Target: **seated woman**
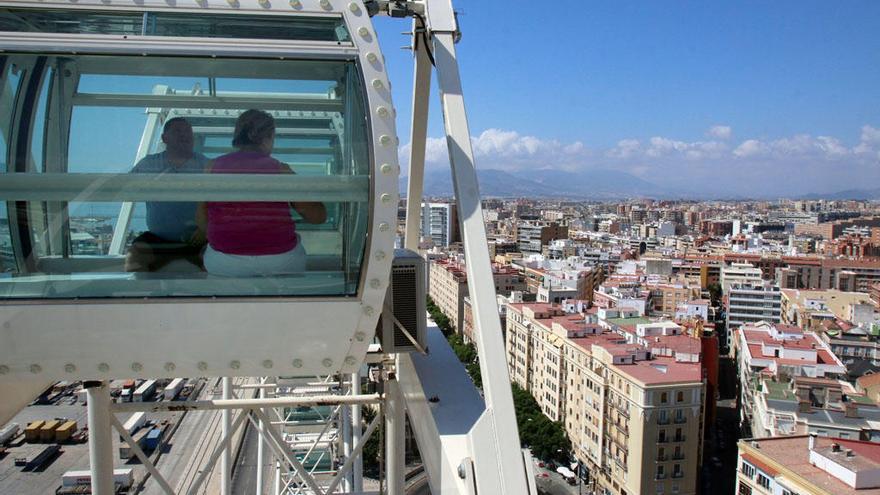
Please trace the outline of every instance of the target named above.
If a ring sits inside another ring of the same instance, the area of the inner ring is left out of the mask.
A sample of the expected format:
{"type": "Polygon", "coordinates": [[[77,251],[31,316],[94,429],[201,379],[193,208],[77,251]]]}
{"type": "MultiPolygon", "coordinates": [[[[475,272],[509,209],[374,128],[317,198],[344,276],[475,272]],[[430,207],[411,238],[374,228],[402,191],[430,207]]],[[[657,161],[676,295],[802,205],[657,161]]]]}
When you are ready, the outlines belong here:
{"type": "MultiPolygon", "coordinates": [[[[197,221],[207,234],[208,244],[204,256],[204,266],[209,273],[226,276],[263,276],[301,272],[305,270],[305,252],[290,211],[291,207],[308,223],[324,223],[327,211],[321,202],[210,202],[199,204],[197,221]]],[[[229,174],[271,174],[294,173],[289,166],[271,157],[275,135],[275,122],[271,114],[258,110],[248,110],[240,115],[236,122],[232,144],[238,150],[214,159],[207,167],[208,173],[229,174]]]]}

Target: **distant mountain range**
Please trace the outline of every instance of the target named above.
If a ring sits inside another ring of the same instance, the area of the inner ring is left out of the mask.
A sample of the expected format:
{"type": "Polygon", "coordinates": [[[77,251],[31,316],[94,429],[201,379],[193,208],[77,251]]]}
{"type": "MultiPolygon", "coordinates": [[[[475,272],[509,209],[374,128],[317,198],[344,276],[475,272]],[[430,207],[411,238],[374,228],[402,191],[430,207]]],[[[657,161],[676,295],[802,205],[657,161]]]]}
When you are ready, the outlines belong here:
{"type": "MultiPolygon", "coordinates": [[[[668,195],[667,191],[654,184],[624,172],[602,169],[575,172],[547,169],[510,172],[494,169],[479,169],[477,172],[481,196],[486,197],[550,197],[580,199],[618,199],[636,197],[652,197],[668,195]]],[[[451,173],[448,169],[426,171],[424,183],[424,196],[451,196],[453,192],[451,173]]],[[[400,190],[402,195],[406,195],[407,177],[400,177],[400,190]]]]}
{"type": "Polygon", "coordinates": [[[851,189],[832,193],[820,194],[814,193],[803,196],[803,199],[816,199],[839,200],[875,200],[880,199],[880,188],[873,188],[869,189],[851,189]]]}

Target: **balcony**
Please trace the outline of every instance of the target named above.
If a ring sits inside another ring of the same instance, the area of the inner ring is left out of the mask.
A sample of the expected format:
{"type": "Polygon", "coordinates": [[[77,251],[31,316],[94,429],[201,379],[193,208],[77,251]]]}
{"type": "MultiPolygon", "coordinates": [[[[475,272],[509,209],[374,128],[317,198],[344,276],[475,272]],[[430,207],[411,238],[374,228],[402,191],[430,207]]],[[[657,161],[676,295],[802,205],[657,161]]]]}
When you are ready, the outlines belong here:
{"type": "Polygon", "coordinates": [[[657,422],[658,425],[667,425],[671,422],[670,421],[669,417],[658,417],[657,422]]]}
{"type": "Polygon", "coordinates": [[[676,416],[674,419],[674,423],[677,424],[682,424],[687,422],[687,417],[685,416],[676,416]]]}
{"type": "Polygon", "coordinates": [[[667,460],[668,458],[668,456],[664,454],[665,455],[659,455],[659,453],[656,457],[656,461],[659,462],[663,462],[667,460]]]}
{"type": "Polygon", "coordinates": [[[685,457],[683,453],[675,453],[672,455],[672,459],[675,460],[683,460],[685,457]]]}
{"type": "Polygon", "coordinates": [[[681,471],[677,471],[679,472],[673,472],[672,474],[672,478],[675,479],[679,479],[684,477],[684,473],[681,471]]]}
{"type": "Polygon", "coordinates": [[[686,438],[686,436],[684,435],[680,435],[678,436],[674,436],[672,440],[674,442],[684,442],[686,438]]]}
{"type": "Polygon", "coordinates": [[[657,443],[665,443],[669,442],[669,438],[667,437],[658,437],[657,443]]]}
{"type": "Polygon", "coordinates": [[[664,473],[657,473],[655,476],[655,480],[662,480],[666,479],[666,474],[664,473]]]}

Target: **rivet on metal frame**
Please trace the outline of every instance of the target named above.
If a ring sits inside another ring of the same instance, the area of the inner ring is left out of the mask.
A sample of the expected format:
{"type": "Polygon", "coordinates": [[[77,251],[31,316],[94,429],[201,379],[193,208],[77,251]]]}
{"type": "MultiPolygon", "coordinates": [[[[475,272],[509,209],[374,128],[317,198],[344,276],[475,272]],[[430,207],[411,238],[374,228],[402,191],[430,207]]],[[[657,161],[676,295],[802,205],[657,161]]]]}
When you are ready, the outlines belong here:
{"type": "Polygon", "coordinates": [[[134,362],[131,366],[132,371],[137,372],[138,372],[142,371],[143,367],[143,365],[142,364],[138,362],[134,362]]]}

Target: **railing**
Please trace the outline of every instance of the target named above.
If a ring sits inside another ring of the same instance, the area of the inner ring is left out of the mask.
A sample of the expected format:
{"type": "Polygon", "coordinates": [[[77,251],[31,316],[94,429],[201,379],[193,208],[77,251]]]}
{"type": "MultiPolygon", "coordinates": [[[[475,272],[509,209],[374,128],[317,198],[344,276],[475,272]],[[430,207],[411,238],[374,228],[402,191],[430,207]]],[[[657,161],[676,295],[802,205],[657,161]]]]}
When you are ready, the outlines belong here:
{"type": "Polygon", "coordinates": [[[679,436],[675,436],[672,441],[675,442],[684,442],[686,438],[686,436],[685,435],[681,435],[679,436]]]}
{"type": "Polygon", "coordinates": [[[667,460],[668,456],[664,454],[665,455],[659,455],[659,453],[656,457],[656,461],[659,462],[663,462],[667,460]]]}
{"type": "Polygon", "coordinates": [[[5,173],[0,181],[0,199],[7,201],[88,201],[94,202],[191,201],[290,201],[369,202],[369,176],[310,176],[290,174],[130,174],[79,173],[75,174],[49,173],[5,173]]]}
{"type": "Polygon", "coordinates": [[[657,422],[658,425],[666,425],[670,423],[670,421],[669,417],[658,417],[657,422]]]}
{"type": "Polygon", "coordinates": [[[676,479],[684,477],[684,473],[680,471],[678,472],[673,472],[671,477],[676,479]]]}
{"type": "Polygon", "coordinates": [[[678,424],[682,424],[687,422],[687,418],[686,416],[682,416],[680,417],[676,416],[674,419],[674,423],[678,424]]]}

